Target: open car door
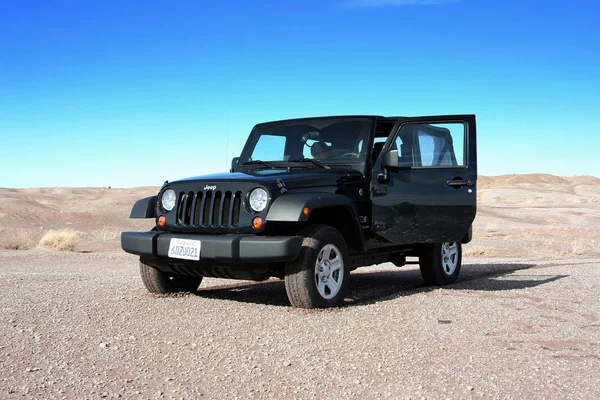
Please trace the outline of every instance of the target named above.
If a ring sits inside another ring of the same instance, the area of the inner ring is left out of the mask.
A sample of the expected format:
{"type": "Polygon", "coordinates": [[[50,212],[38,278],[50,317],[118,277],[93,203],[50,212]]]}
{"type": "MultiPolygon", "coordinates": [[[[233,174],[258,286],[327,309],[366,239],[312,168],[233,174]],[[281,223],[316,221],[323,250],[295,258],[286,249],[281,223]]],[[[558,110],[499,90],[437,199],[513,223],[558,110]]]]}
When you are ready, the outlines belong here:
{"type": "Polygon", "coordinates": [[[378,242],[383,245],[461,241],[468,233],[476,214],[477,180],[476,123],[474,115],[450,115],[421,117],[399,118],[373,167],[371,182],[372,195],[372,226],[378,242]],[[390,156],[397,157],[397,164],[390,156]],[[385,168],[381,165],[393,165],[385,168]]]}

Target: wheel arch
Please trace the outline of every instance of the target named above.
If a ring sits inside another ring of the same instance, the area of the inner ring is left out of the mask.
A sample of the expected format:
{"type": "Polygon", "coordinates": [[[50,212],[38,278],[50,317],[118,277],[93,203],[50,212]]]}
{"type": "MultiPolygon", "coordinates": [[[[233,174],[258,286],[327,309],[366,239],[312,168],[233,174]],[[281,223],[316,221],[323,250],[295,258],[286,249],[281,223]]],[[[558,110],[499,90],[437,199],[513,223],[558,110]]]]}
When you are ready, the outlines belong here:
{"type": "Polygon", "coordinates": [[[352,213],[350,209],[343,207],[321,207],[311,212],[308,222],[310,224],[318,224],[327,225],[337,229],[344,238],[349,249],[357,250],[361,252],[365,251],[364,237],[363,237],[361,228],[356,217],[352,215],[352,213]]]}
{"type": "Polygon", "coordinates": [[[274,201],[266,217],[266,221],[283,222],[302,222],[310,224],[322,224],[334,227],[342,234],[349,248],[365,252],[365,242],[356,207],[351,199],[341,195],[322,193],[302,193],[281,196],[274,201]],[[309,210],[307,215],[303,211],[306,206],[309,210]]]}
{"type": "Polygon", "coordinates": [[[460,242],[463,244],[465,244],[469,243],[472,239],[473,234],[472,229],[472,225],[470,225],[467,232],[463,237],[460,242]]]}

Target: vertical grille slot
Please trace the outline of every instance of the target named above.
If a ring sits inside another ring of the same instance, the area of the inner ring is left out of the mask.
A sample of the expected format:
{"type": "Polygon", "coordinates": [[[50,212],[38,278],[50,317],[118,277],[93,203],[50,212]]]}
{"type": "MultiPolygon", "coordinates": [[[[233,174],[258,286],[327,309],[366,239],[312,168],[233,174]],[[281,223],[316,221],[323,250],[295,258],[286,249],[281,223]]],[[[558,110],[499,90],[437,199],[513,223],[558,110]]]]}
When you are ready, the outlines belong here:
{"type": "Polygon", "coordinates": [[[203,201],[202,203],[203,197],[203,192],[197,192],[197,194],[194,207],[194,212],[193,225],[200,225],[200,217],[202,214],[202,209],[203,201]]]}
{"type": "Polygon", "coordinates": [[[194,192],[188,192],[185,199],[184,214],[184,224],[188,226],[191,222],[191,214],[192,216],[191,210],[194,203],[194,192]]]}
{"type": "Polygon", "coordinates": [[[178,225],[183,223],[184,205],[186,193],[182,192],[179,195],[179,196],[176,215],[178,225]]]}
{"type": "Polygon", "coordinates": [[[212,200],[212,191],[211,193],[210,191],[205,194],[204,199],[203,206],[203,210],[202,225],[209,225],[209,219],[211,210],[212,200]]]}
{"type": "Polygon", "coordinates": [[[231,212],[230,208],[231,206],[232,192],[230,191],[226,191],[224,195],[224,197],[222,207],[222,225],[226,225],[227,226],[232,225],[232,223],[229,218],[230,218],[231,212]]]}
{"type": "Polygon", "coordinates": [[[241,204],[241,192],[239,191],[235,193],[234,198],[232,204],[232,226],[238,226],[239,224],[239,220],[241,204]]]}
{"type": "Polygon", "coordinates": [[[222,214],[221,212],[222,196],[222,192],[217,190],[214,194],[213,206],[212,207],[213,209],[211,221],[211,225],[222,225],[222,222],[220,218],[222,214]]]}

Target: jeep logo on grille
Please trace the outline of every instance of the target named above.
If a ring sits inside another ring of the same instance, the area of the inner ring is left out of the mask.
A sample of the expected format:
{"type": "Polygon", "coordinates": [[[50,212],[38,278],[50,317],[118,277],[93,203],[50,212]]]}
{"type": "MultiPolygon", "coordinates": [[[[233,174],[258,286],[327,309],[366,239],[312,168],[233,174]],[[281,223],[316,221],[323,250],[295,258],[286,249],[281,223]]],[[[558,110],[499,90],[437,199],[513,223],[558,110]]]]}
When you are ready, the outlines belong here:
{"type": "Polygon", "coordinates": [[[211,185],[206,185],[203,190],[216,190],[217,186],[215,185],[209,186],[211,185]]]}

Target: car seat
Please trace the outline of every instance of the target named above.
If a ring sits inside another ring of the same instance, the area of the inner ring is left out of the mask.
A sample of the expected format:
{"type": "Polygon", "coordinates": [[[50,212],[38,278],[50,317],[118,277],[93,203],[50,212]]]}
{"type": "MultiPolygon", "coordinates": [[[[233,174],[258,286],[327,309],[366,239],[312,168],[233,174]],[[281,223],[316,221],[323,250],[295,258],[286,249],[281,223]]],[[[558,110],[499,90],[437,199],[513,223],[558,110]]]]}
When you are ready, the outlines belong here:
{"type": "Polygon", "coordinates": [[[311,154],[313,158],[324,159],[327,157],[327,154],[329,150],[329,146],[324,142],[320,141],[316,141],[311,147],[311,154]]]}

